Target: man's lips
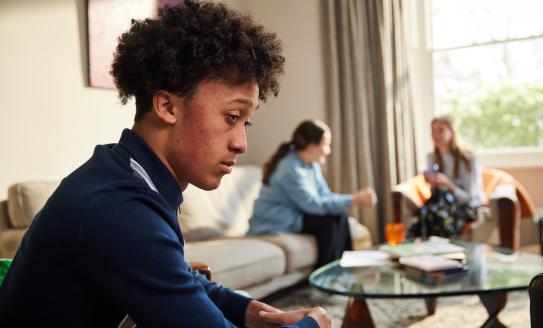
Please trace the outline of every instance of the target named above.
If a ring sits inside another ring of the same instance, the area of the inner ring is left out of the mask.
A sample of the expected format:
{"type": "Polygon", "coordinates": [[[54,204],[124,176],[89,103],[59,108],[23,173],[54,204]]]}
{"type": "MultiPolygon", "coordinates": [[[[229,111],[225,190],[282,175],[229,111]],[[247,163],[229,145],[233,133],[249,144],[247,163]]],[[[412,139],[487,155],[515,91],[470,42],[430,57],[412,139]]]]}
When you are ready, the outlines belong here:
{"type": "Polygon", "coordinates": [[[224,160],[226,161],[223,161],[220,163],[228,166],[233,166],[237,163],[236,162],[235,160],[224,160]]]}
{"type": "Polygon", "coordinates": [[[227,174],[231,173],[232,169],[236,162],[233,160],[228,160],[220,162],[220,164],[224,172],[227,174]]]}

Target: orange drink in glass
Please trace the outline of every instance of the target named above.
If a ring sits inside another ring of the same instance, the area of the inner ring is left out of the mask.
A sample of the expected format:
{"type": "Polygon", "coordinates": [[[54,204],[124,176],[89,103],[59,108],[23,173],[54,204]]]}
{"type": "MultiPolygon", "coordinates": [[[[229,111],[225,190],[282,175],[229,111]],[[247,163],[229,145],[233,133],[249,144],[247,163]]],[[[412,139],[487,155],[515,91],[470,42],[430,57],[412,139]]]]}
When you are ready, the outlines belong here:
{"type": "Polygon", "coordinates": [[[387,223],[385,229],[385,237],[387,241],[390,245],[396,245],[404,241],[405,235],[405,228],[403,223],[387,223]]]}

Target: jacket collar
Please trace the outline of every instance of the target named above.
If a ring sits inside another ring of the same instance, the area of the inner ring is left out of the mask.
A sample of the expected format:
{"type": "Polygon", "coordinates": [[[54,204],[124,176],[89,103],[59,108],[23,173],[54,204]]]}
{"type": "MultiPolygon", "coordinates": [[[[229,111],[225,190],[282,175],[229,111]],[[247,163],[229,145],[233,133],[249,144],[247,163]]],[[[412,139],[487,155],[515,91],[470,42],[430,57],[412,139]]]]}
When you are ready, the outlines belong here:
{"type": "Polygon", "coordinates": [[[165,199],[171,209],[175,211],[179,207],[183,200],[181,190],[175,178],[161,160],[143,138],[133,131],[129,129],[124,129],[118,144],[122,146],[129,152],[132,157],[145,171],[161,196],[165,199]]]}

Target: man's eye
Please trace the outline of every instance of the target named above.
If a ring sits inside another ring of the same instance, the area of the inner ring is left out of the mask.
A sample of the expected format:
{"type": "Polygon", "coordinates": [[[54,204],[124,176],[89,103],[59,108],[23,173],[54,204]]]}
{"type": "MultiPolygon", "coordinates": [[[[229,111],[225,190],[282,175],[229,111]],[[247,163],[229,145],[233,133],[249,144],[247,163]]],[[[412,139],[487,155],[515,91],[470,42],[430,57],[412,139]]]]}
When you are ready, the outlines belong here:
{"type": "Polygon", "coordinates": [[[252,127],[252,123],[248,121],[244,123],[244,125],[246,129],[252,127]]]}
{"type": "Polygon", "coordinates": [[[236,123],[239,119],[239,115],[227,114],[226,116],[228,121],[230,121],[232,123],[236,123]]]}

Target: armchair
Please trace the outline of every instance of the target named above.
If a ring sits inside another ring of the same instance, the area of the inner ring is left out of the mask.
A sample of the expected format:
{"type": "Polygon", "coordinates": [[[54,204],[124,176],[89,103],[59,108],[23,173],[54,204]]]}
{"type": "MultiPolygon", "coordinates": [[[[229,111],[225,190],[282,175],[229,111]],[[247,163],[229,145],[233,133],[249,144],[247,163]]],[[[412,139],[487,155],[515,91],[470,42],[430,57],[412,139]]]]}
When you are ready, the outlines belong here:
{"type": "MultiPolygon", "coordinates": [[[[488,203],[488,207],[483,207],[480,212],[481,219],[471,225],[465,233],[467,238],[471,241],[493,243],[492,239],[496,239],[495,232],[497,227],[498,245],[515,250],[519,248],[520,218],[533,218],[535,214],[535,208],[527,192],[512,176],[501,170],[487,168],[483,170],[483,187],[488,203]]],[[[419,174],[394,187],[392,192],[393,222],[402,222],[408,225],[412,218],[418,214],[418,210],[431,195],[430,187],[424,180],[423,174],[419,174]]]]}

